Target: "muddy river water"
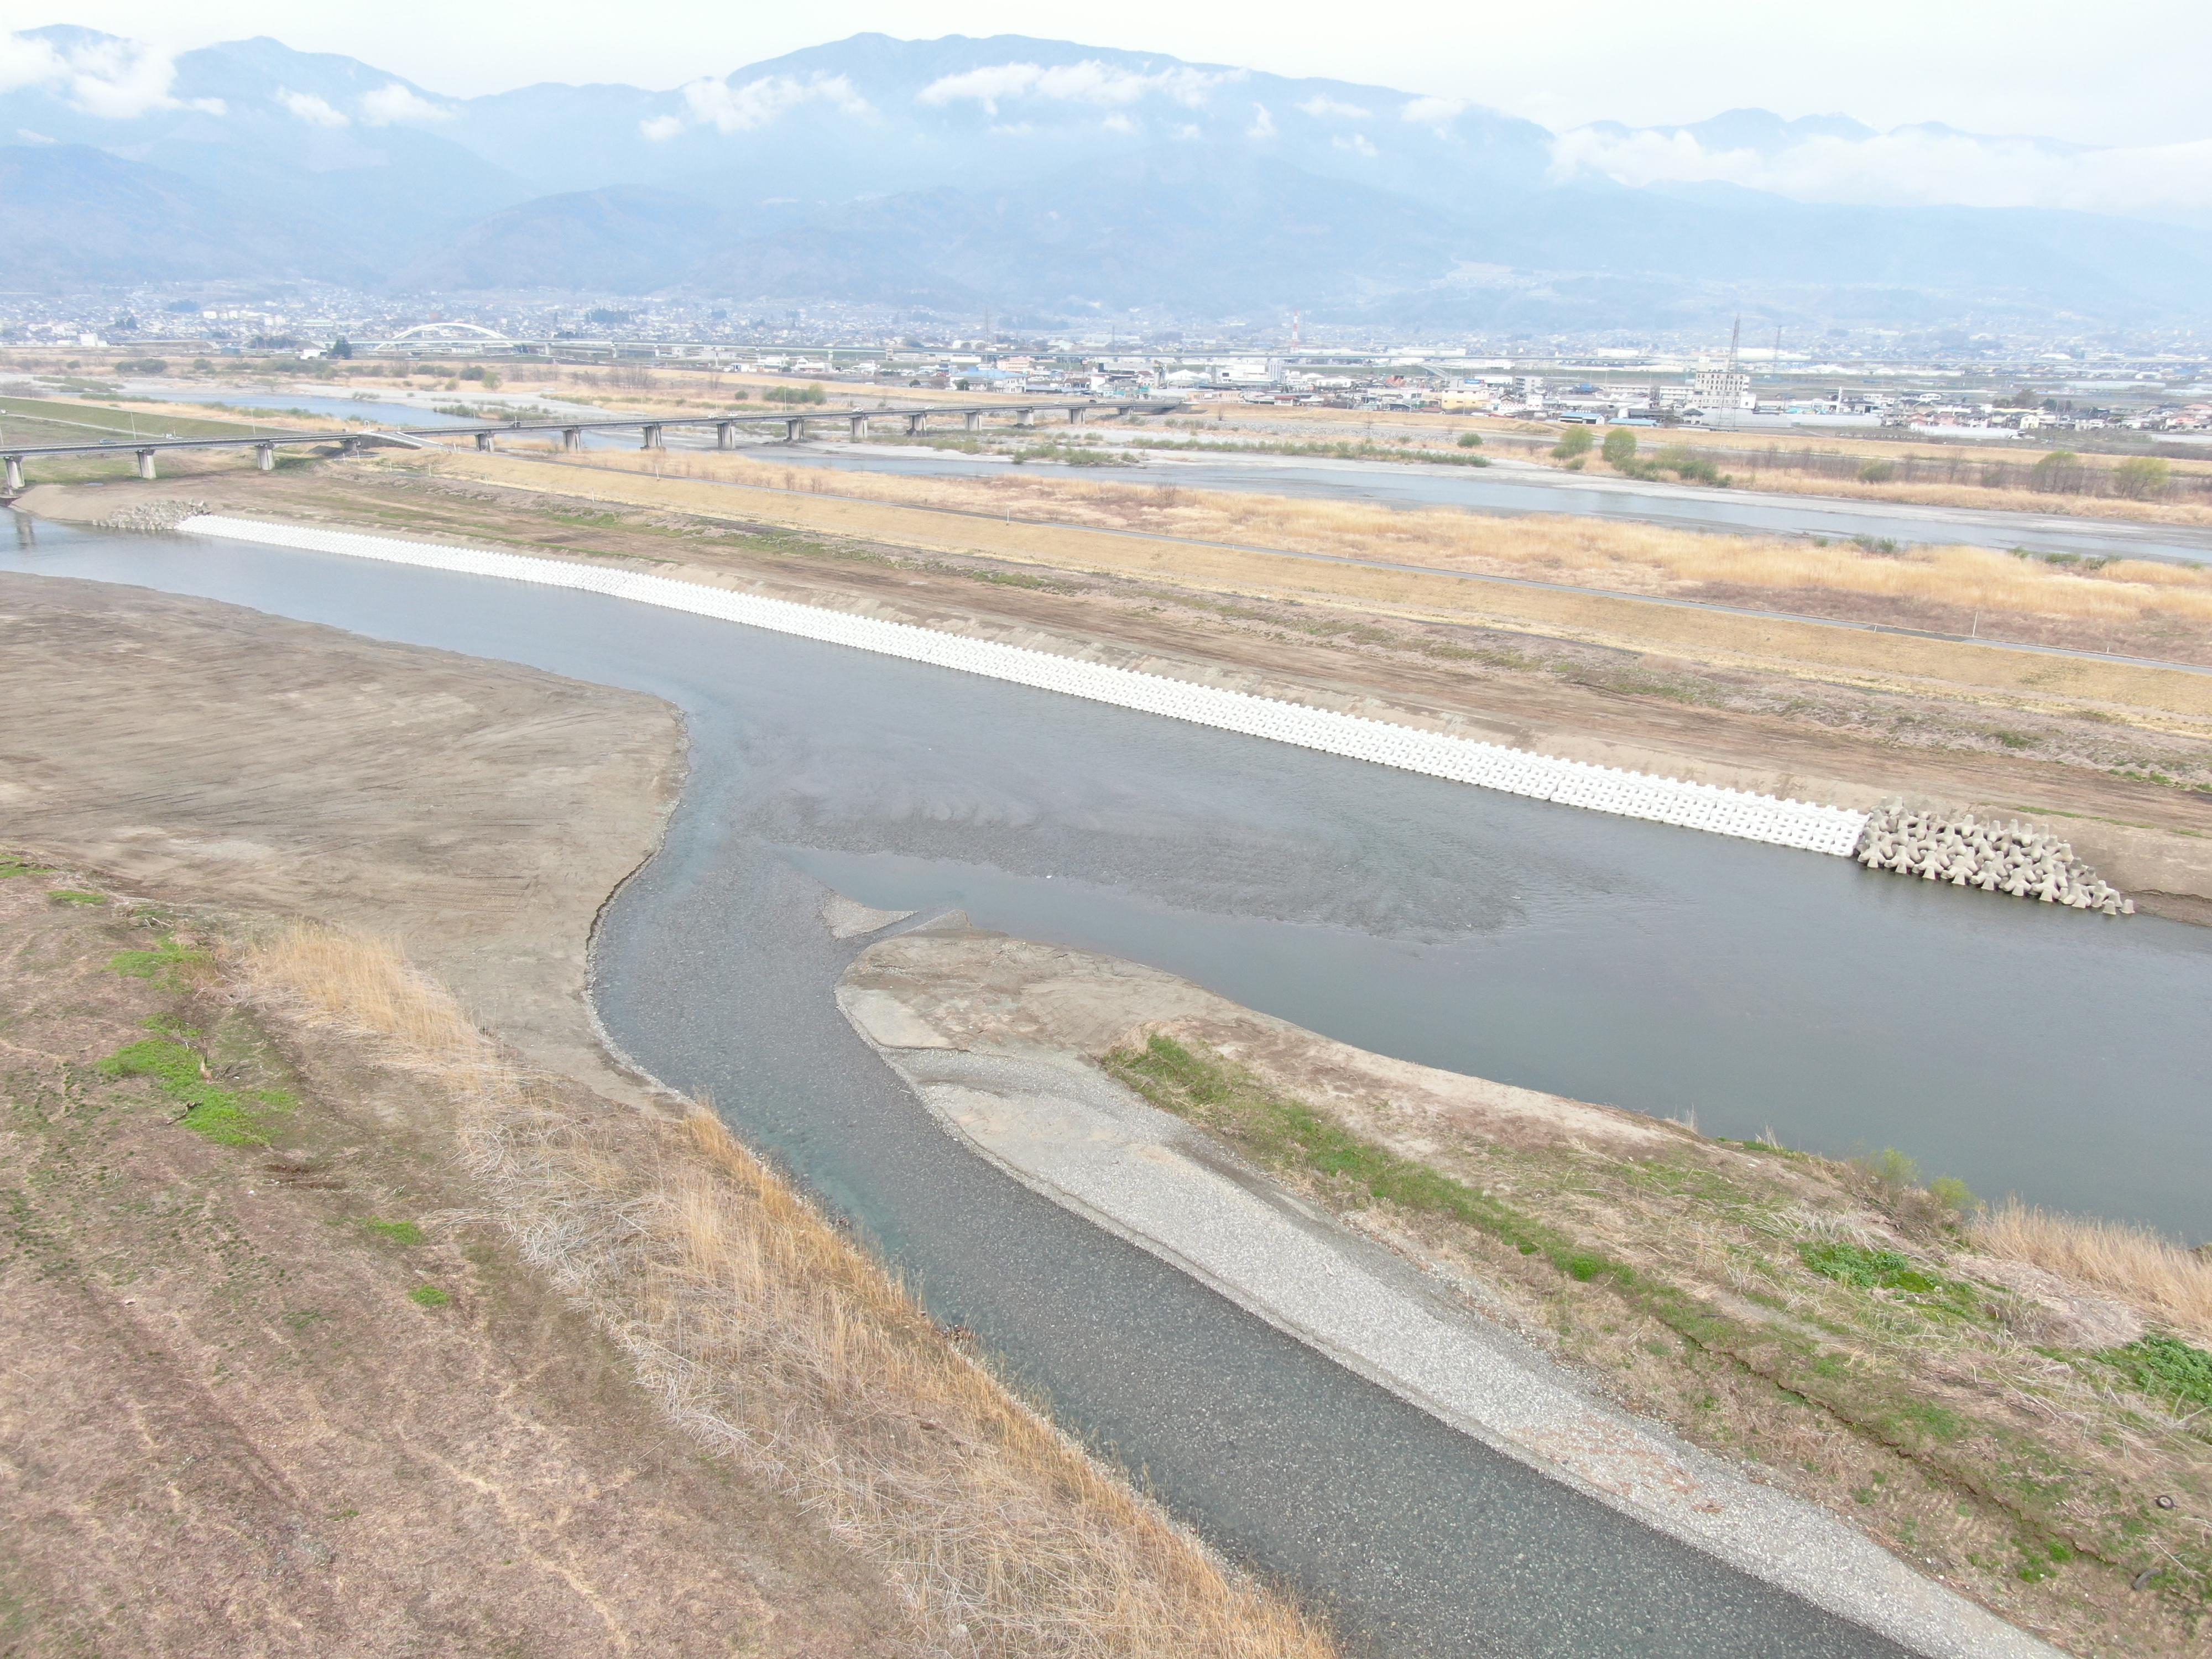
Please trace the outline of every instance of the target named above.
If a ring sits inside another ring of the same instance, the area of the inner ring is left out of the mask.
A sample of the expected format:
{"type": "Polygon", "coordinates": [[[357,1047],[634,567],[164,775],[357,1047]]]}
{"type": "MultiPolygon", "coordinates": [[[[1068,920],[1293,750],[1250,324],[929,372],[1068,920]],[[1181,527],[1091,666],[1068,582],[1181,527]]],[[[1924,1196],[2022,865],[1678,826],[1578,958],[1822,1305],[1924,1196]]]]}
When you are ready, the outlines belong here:
{"type": "Polygon", "coordinates": [[[1404,1058],[1829,1152],[1894,1147],[1984,1192],[2155,1223],[2197,1240],[2212,1231],[2212,933],[2147,916],[2113,920],[1869,873],[1847,862],[1528,801],[856,652],[581,594],[198,538],[108,536],[19,520],[0,566],[198,594],[390,639],[507,659],[665,696],[685,712],[693,770],[664,849],[611,906],[597,947],[600,1011],[617,1042],[672,1085],[708,1091],[738,1126],[878,1237],[945,1316],[972,1325],[1097,1443],[1149,1469],[1163,1493],[1221,1543],[1309,1586],[1379,1652],[1869,1653],[1893,1650],[1486,1454],[996,1175],[939,1133],[836,1014],[830,988],[858,944],[832,942],[813,916],[826,886],[881,908],[959,907],[981,926],[1139,959],[1346,1042],[1404,1058]]]}

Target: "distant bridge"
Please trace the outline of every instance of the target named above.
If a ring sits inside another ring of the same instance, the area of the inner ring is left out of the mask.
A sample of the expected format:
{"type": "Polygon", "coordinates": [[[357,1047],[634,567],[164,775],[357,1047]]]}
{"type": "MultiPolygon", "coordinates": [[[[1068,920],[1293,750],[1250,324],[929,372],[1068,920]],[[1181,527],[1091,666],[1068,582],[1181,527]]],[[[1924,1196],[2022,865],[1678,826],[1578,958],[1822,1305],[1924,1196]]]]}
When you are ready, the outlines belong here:
{"type": "Polygon", "coordinates": [[[717,449],[733,449],[738,428],[781,427],[783,441],[799,442],[811,424],[843,422],[854,440],[867,437],[872,423],[902,424],[906,435],[921,435],[933,419],[961,419],[967,432],[981,431],[986,416],[1011,416],[1015,428],[1034,428],[1040,416],[1061,416],[1069,425],[1079,425],[1091,416],[1163,414],[1185,407],[1180,401],[1095,401],[989,405],[963,404],[867,410],[844,409],[740,415],[678,416],[645,415],[580,420],[567,417],[345,432],[262,433],[231,437],[151,440],[122,439],[56,445],[11,446],[1,451],[9,494],[23,489],[22,463],[36,458],[131,452],[136,456],[141,478],[155,478],[155,455],[165,449],[252,448],[262,471],[272,470],[277,448],[336,445],[347,455],[368,447],[431,447],[441,441],[471,438],[480,451],[494,451],[500,438],[536,434],[559,434],[565,450],[579,450],[587,431],[638,431],[644,450],[662,449],[666,429],[714,428],[717,449]]]}
{"type": "Polygon", "coordinates": [[[455,351],[478,351],[495,346],[514,351],[527,349],[520,343],[492,329],[471,323],[452,321],[434,321],[410,327],[381,342],[362,345],[356,349],[368,352],[385,351],[399,345],[410,345],[418,349],[447,347],[455,351]]]}

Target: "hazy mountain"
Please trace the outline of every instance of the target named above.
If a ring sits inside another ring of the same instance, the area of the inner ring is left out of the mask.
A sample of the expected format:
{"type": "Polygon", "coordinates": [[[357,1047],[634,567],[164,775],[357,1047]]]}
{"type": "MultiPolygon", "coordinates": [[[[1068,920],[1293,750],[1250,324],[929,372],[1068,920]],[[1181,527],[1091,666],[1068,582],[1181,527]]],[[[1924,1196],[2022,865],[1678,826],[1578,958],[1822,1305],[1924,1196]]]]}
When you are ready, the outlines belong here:
{"type": "MultiPolygon", "coordinates": [[[[1680,128],[1587,127],[1558,138],[1535,125],[1444,99],[1018,36],[912,41],[863,34],[668,90],[544,85],[459,100],[341,55],[299,53],[268,38],[228,43],[159,63],[112,37],[59,27],[15,38],[54,66],[0,97],[0,134],[18,134],[0,270],[46,288],[265,270],[422,291],[538,287],[624,295],[678,289],[744,301],[834,298],[1067,313],[1155,304],[1205,315],[1284,307],[1474,326],[1505,314],[1532,326],[1634,326],[1762,303],[1794,317],[2078,316],[2102,323],[2201,316],[2212,310],[2212,241],[2191,228],[2045,210],[1864,205],[1796,199],[1680,161],[1745,155],[1778,176],[1807,155],[1898,140],[1839,115],[1789,120],[1754,109],[1680,128]]],[[[1972,136],[1899,129],[1919,144],[1972,136]]]]}
{"type": "Polygon", "coordinates": [[[82,285],[90,271],[103,283],[186,281],[264,273],[283,276],[301,274],[295,240],[243,204],[178,174],[126,161],[87,145],[46,144],[0,148],[0,203],[6,204],[6,234],[0,234],[0,288],[21,291],[63,291],[82,285]]]}

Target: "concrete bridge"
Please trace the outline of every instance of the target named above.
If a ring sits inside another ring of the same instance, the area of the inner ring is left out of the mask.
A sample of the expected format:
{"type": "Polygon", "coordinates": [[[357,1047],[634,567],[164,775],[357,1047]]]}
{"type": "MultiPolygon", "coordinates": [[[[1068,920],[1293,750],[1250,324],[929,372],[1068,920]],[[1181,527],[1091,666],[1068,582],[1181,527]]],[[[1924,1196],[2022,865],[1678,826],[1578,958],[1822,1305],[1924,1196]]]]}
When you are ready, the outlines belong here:
{"type": "Polygon", "coordinates": [[[343,432],[262,433],[231,437],[146,440],[119,439],[79,443],[9,447],[3,451],[7,489],[11,495],[24,489],[22,463],[35,458],[130,452],[135,455],[141,478],[156,477],[155,456],[166,450],[252,448],[261,471],[272,470],[277,448],[337,444],[343,453],[356,453],[366,447],[431,447],[442,441],[471,439],[479,451],[492,452],[501,437],[558,433],[565,450],[580,450],[586,432],[638,431],[644,450],[665,448],[664,434],[671,428],[714,428],[718,450],[732,449],[738,428],[780,428],[783,441],[800,441],[810,425],[843,422],[852,439],[866,438],[874,424],[901,426],[905,435],[921,435],[935,421],[959,420],[968,433],[982,430],[987,416],[1008,416],[1018,429],[1035,427],[1040,416],[1057,416],[1072,426],[1097,416],[1121,416],[1170,412],[1184,406],[1181,402],[1087,400],[988,405],[963,404],[882,409],[779,410],[773,413],[696,416],[641,415],[587,419],[568,417],[343,432]]]}

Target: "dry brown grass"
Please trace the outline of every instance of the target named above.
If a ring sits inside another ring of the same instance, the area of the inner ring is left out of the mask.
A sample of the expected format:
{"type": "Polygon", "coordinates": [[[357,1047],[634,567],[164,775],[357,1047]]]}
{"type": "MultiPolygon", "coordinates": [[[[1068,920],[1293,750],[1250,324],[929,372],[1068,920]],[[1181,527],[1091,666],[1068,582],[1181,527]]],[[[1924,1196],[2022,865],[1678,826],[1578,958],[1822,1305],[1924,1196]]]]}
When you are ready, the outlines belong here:
{"type": "Polygon", "coordinates": [[[1031,474],[984,480],[918,478],[775,465],[736,455],[599,452],[588,465],[672,478],[701,478],[806,493],[831,493],[892,503],[1501,574],[1635,592],[1672,593],[1709,585],[1776,589],[1819,589],[2012,613],[2103,622],[2176,622],[2212,627],[2212,572],[2144,561],[2118,561],[2095,569],[2056,567],[1974,546],[1918,547],[1894,556],[1793,539],[1715,535],[1554,514],[1498,519],[1447,507],[1403,511],[1361,503],[1051,478],[1031,474]]]}
{"type": "MultiPolygon", "coordinates": [[[[1788,494],[1943,507],[1968,507],[2029,514],[2189,526],[2212,525],[2212,507],[2193,501],[2143,500],[2081,494],[2055,495],[2020,488],[1990,488],[1974,484],[1899,482],[1869,483],[1775,467],[1753,458],[1756,472],[1738,480],[1747,489],[1788,494]]],[[[2032,463],[2034,457],[2007,458],[2017,465],[2032,463]]]]}
{"type": "Polygon", "coordinates": [[[2147,1229],[2124,1223],[2055,1214],[2014,1200],[1984,1214],[1972,1224],[1972,1236],[1976,1247],[1988,1254],[2027,1262],[2069,1279],[2106,1291],[2147,1315],[2203,1338],[2212,1338],[2212,1262],[2147,1229]]]}
{"type": "MultiPolygon", "coordinates": [[[[749,524],[782,525],[817,535],[1168,584],[1183,591],[1267,598],[1389,617],[1500,626],[1709,664],[1903,689],[1917,696],[1935,686],[2002,696],[2012,707],[2069,712],[2083,701],[2182,718],[2190,732],[2212,712],[2212,683],[2201,674],[2090,656],[2035,656],[1906,634],[1844,629],[1783,617],[1650,604],[1638,596],[1542,586],[1473,582],[1419,564],[1334,563],[1207,542],[1142,537],[1016,515],[939,511],[799,489],[702,481],[586,463],[557,464],[516,456],[449,453],[368,462],[369,471],[421,471],[520,489],[749,524]]],[[[729,580],[724,568],[708,557],[693,562],[698,579],[729,580]]]]}
{"type": "Polygon", "coordinates": [[[244,963],[250,983],[304,1016],[380,1040],[397,1062],[433,1073],[451,1093],[490,1208],[533,1263],[592,1315],[629,1355],[641,1380],[687,1431],[719,1452],[766,1474],[842,1535],[882,1562],[948,1654],[1139,1659],[1200,1653],[1232,1659],[1328,1659],[1331,1641],[1285,1601],[1224,1568],[1152,1503],[1091,1458],[947,1340],[901,1285],[701,1109],[665,1133],[657,1169],[631,1168],[506,1060],[445,990],[414,971],[390,943],[302,927],[258,945],[244,963]]]}

